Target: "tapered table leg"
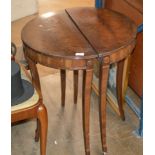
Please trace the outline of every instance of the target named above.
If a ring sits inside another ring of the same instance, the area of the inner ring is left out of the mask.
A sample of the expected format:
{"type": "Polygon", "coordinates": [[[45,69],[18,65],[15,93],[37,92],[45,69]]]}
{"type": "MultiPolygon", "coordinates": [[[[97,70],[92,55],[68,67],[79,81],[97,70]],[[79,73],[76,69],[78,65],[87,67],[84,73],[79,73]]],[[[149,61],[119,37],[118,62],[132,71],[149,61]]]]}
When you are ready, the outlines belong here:
{"type": "Polygon", "coordinates": [[[60,70],[60,75],[61,73],[60,77],[61,75],[61,102],[62,106],[65,106],[65,97],[66,83],[66,70],[60,70]]]}
{"type": "Polygon", "coordinates": [[[27,57],[26,56],[29,65],[30,67],[31,74],[32,76],[32,80],[33,84],[39,95],[39,98],[40,104],[36,112],[37,118],[37,123],[38,127],[37,125],[36,141],[38,141],[40,136],[40,155],[46,155],[46,150],[47,136],[48,120],[47,112],[46,108],[42,102],[42,96],[40,83],[38,71],[36,65],[36,63],[27,57]]]}
{"type": "Polygon", "coordinates": [[[99,84],[100,92],[99,90],[100,94],[100,99],[99,110],[100,126],[101,136],[102,148],[103,152],[107,152],[106,137],[106,95],[107,85],[108,79],[109,69],[109,65],[104,66],[100,65],[100,78],[99,82],[100,80],[99,84]]]}
{"type": "Polygon", "coordinates": [[[74,83],[73,81],[74,86],[73,84],[74,90],[74,104],[77,104],[78,90],[78,70],[74,70],[74,83]]]}
{"type": "Polygon", "coordinates": [[[123,90],[123,74],[124,64],[124,60],[120,61],[117,63],[117,76],[116,80],[117,80],[116,84],[118,85],[116,85],[117,95],[118,104],[120,115],[122,120],[125,120],[125,118],[123,106],[124,99],[123,90]]]}
{"type": "Polygon", "coordinates": [[[32,78],[32,82],[34,86],[37,91],[37,92],[39,95],[39,99],[42,100],[42,95],[40,81],[38,72],[36,64],[37,63],[33,61],[25,55],[27,62],[28,60],[28,65],[29,65],[32,78]]]}
{"type": "Polygon", "coordinates": [[[83,109],[82,107],[83,113],[83,127],[84,139],[85,149],[86,155],[90,155],[90,148],[89,135],[89,131],[90,115],[90,105],[91,89],[91,85],[93,73],[93,70],[91,69],[87,69],[89,70],[84,70],[83,81],[83,94],[82,99],[83,109]]]}

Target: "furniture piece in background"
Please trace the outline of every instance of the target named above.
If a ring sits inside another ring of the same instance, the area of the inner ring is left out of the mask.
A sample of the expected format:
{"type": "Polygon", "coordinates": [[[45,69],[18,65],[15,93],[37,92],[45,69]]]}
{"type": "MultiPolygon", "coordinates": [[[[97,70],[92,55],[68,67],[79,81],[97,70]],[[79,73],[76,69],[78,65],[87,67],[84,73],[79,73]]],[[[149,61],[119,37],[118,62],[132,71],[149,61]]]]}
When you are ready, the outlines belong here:
{"type": "MultiPolygon", "coordinates": [[[[34,77],[36,77],[37,72],[34,73],[32,77],[33,85],[35,90],[33,96],[28,99],[27,100],[20,103],[11,107],[11,123],[19,122],[19,121],[33,118],[37,119],[37,127],[35,135],[35,141],[38,142],[40,137],[40,155],[46,155],[46,150],[47,132],[48,124],[47,111],[45,106],[42,101],[42,95],[38,88],[41,85],[37,85],[37,87],[36,88],[36,83],[38,83],[37,79],[34,77]],[[35,81],[34,79],[35,78],[35,81]]],[[[19,63],[21,70],[21,78],[27,81],[31,82],[31,77],[23,65],[19,63]]],[[[34,70],[33,65],[31,69],[34,70]]]]}
{"type": "MultiPolygon", "coordinates": [[[[126,102],[128,105],[136,115],[138,117],[139,121],[139,125],[138,129],[134,131],[135,135],[141,137],[143,136],[143,97],[141,94],[140,99],[141,101],[139,106],[136,104],[135,103],[131,97],[130,97],[127,93],[125,97],[126,101],[126,102]]],[[[143,31],[143,24],[141,24],[138,28],[138,30],[137,28],[138,33],[142,33],[143,31]]]]}
{"type": "Polygon", "coordinates": [[[24,1],[20,0],[11,0],[11,21],[14,21],[23,17],[28,16],[34,14],[38,12],[38,0],[28,0],[24,1]]]}

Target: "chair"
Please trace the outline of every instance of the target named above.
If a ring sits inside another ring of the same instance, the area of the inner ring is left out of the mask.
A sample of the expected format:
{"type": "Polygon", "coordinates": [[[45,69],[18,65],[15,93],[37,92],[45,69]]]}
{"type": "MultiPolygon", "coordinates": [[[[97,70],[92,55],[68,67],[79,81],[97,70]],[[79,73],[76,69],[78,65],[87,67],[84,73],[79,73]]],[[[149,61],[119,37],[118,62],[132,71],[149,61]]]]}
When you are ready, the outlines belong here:
{"type": "MultiPolygon", "coordinates": [[[[40,92],[38,91],[36,87],[34,87],[34,93],[32,97],[25,101],[17,105],[12,106],[11,109],[11,123],[14,123],[23,120],[35,118],[37,119],[37,128],[35,134],[35,141],[38,142],[40,137],[40,154],[42,155],[46,155],[46,150],[47,132],[48,124],[47,111],[45,106],[42,101],[42,96],[40,92]]],[[[19,64],[21,68],[21,75],[22,79],[23,79],[27,80],[31,82],[31,78],[28,72],[23,65],[19,63],[19,64]]],[[[33,86],[35,86],[35,82],[33,82],[33,86]]],[[[32,79],[33,81],[33,78],[32,79]]]]}

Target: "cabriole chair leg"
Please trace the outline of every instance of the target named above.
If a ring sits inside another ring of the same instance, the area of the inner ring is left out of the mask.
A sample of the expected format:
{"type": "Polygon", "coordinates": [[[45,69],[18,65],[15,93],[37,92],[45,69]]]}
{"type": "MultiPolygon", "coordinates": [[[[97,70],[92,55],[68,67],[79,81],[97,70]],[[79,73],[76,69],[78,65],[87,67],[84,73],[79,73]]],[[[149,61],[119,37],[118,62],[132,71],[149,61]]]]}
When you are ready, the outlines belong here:
{"type": "Polygon", "coordinates": [[[40,123],[40,151],[41,155],[46,155],[46,150],[47,136],[48,121],[47,115],[47,111],[46,108],[43,104],[39,106],[38,111],[38,119],[40,123]]]}

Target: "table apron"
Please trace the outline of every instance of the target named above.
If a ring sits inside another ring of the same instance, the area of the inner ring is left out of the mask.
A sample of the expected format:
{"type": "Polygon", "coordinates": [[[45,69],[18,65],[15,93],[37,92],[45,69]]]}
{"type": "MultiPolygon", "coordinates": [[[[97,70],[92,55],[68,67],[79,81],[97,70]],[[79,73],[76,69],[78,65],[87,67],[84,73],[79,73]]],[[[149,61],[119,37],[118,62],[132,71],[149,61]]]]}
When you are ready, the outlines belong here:
{"type": "Polygon", "coordinates": [[[109,55],[108,54],[106,55],[99,54],[99,59],[101,59],[102,63],[102,65],[112,64],[120,61],[126,58],[132,53],[134,48],[135,48],[136,40],[133,40],[130,44],[120,48],[121,49],[117,49],[116,51],[109,55]]]}
{"type": "Polygon", "coordinates": [[[25,57],[27,57],[31,59],[31,60],[35,62],[43,65],[49,67],[57,69],[61,69],[76,70],[80,70],[89,69],[93,68],[93,65],[96,58],[86,59],[74,59],[64,58],[52,56],[47,56],[39,53],[24,45],[24,51],[25,57]]]}

